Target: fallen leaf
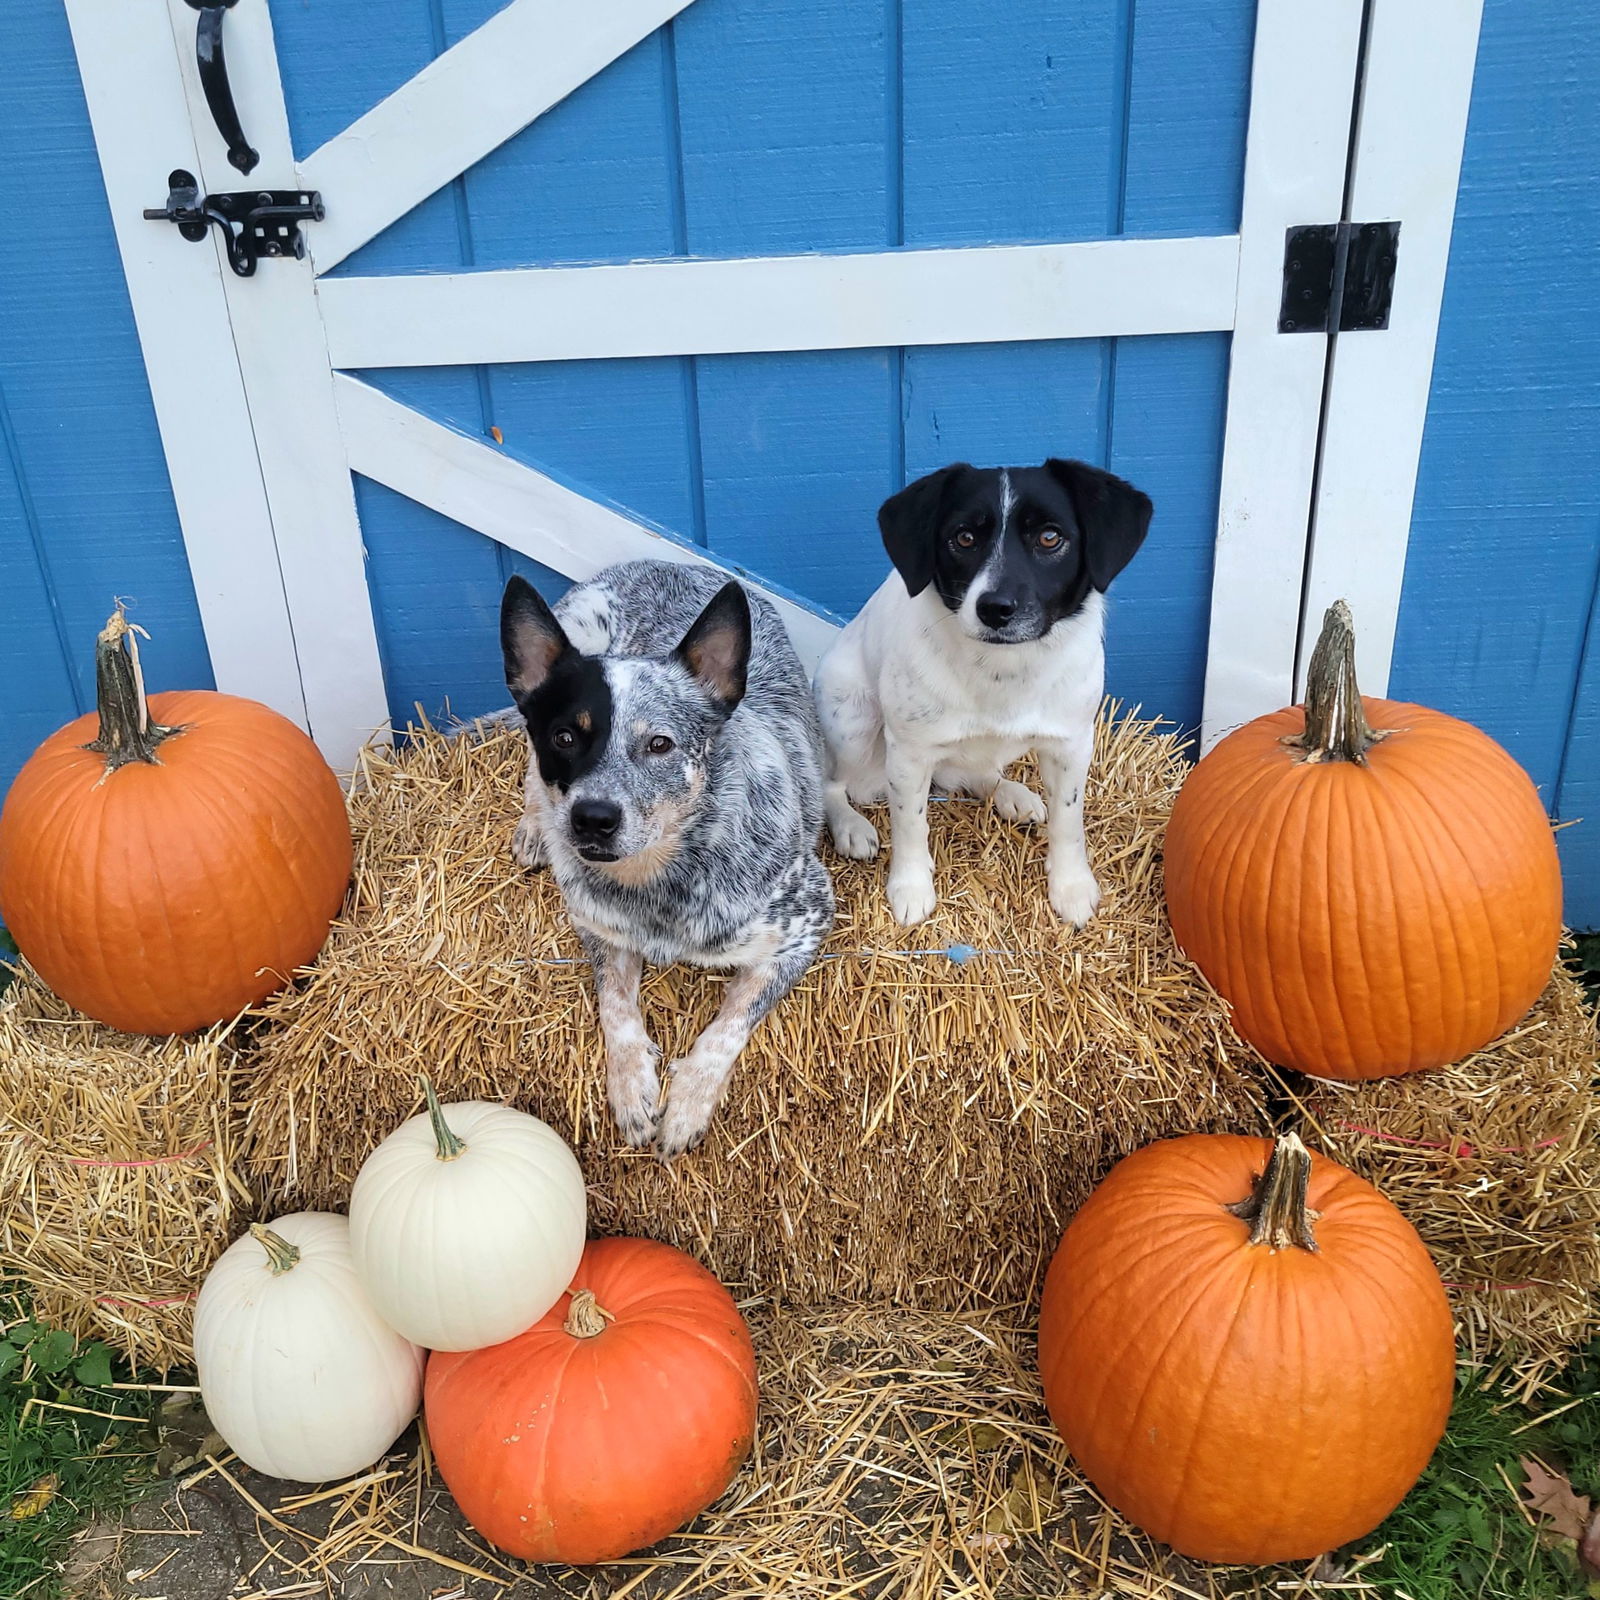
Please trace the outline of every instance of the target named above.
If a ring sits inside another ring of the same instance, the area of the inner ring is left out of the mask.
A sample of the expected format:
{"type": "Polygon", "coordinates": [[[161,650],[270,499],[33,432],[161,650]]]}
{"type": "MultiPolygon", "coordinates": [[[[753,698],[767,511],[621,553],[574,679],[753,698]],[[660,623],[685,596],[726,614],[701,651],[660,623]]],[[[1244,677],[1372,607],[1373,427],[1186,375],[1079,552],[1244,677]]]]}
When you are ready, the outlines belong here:
{"type": "Polygon", "coordinates": [[[1566,1538],[1581,1542],[1585,1538],[1591,1519],[1591,1504],[1588,1497],[1576,1494],[1567,1478],[1550,1470],[1548,1466],[1534,1457],[1521,1457],[1519,1463],[1527,1478],[1521,1489],[1528,1508],[1548,1519],[1553,1530],[1566,1538]]]}
{"type": "Polygon", "coordinates": [[[1600,1579],[1600,1508],[1596,1508],[1591,1515],[1585,1532],[1579,1543],[1579,1560],[1584,1570],[1591,1578],[1600,1579]]]}
{"type": "Polygon", "coordinates": [[[1010,1436],[997,1426],[987,1423],[954,1422],[946,1425],[934,1434],[935,1441],[942,1446],[955,1448],[966,1446],[978,1452],[998,1449],[1012,1442],[1010,1436]]]}
{"type": "Polygon", "coordinates": [[[1026,1460],[1013,1471],[1005,1495],[989,1507],[982,1526],[982,1534],[994,1536],[1018,1533],[1038,1533],[1044,1520],[1054,1514],[1058,1503],[1054,1484],[1039,1481],[1026,1460]]]}
{"type": "Polygon", "coordinates": [[[21,1522],[42,1514],[53,1503],[59,1489],[60,1480],[57,1474],[48,1474],[38,1480],[27,1490],[13,1497],[9,1515],[13,1521],[21,1522]]]}
{"type": "Polygon", "coordinates": [[[501,429],[497,426],[492,426],[489,430],[491,437],[497,445],[503,445],[503,434],[501,429]]]}

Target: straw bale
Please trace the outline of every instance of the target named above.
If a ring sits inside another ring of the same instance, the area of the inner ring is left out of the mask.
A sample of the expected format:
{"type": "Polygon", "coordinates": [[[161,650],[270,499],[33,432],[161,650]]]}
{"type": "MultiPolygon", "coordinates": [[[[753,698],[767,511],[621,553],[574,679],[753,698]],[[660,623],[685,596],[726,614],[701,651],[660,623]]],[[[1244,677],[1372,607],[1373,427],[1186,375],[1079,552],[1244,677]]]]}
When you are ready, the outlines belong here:
{"type": "MultiPolygon", "coordinates": [[[[888,1298],[944,1309],[1027,1297],[1068,1215],[1118,1156],[1175,1131],[1263,1128],[1263,1087],[1219,1000],[1176,951],[1163,913],[1159,844],[1184,767],[1180,737],[1131,715],[1104,719],[1087,800],[1089,847],[1106,894],[1098,916],[1078,934],[1062,928],[1044,900],[1043,838],[1002,823],[986,805],[939,804],[932,829],[941,907],[927,924],[904,930],[888,914],[881,865],[835,864],[840,919],[820,961],[751,1040],[705,1147],[670,1167],[623,1145],[608,1116],[591,983],[549,874],[518,870],[506,849],[519,809],[525,738],[504,728],[462,739],[419,728],[401,750],[366,752],[351,797],[358,853],[351,902],[307,980],[264,1005],[245,1149],[253,1181],[283,1206],[342,1206],[366,1153],[417,1104],[417,1071],[427,1069],[445,1098],[502,1098],[544,1117],[576,1146],[591,1186],[595,1231],[648,1234],[692,1250],[728,1281],[804,1303],[888,1298]]],[[[669,1059],[681,1054],[713,1012],[723,978],[678,966],[650,973],[642,997],[648,1028],[669,1059]]]]}
{"type": "Polygon", "coordinates": [[[1559,964],[1531,1015],[1495,1044],[1451,1068],[1359,1085],[1304,1079],[1303,1108],[1321,1131],[1325,1149],[1372,1180],[1418,1228],[1451,1290],[1465,1354],[1476,1360],[1500,1359],[1520,1392],[1530,1393],[1600,1327],[1600,1083],[1597,1079],[1600,1031],[1581,984],[1559,964]]]}
{"type": "MultiPolygon", "coordinates": [[[[409,1592],[523,1595],[542,1600],[635,1600],[890,1597],[900,1600],[1218,1600],[1289,1592],[1306,1567],[1248,1570],[1200,1566],[1151,1541],[1110,1511],[1076,1470],[1043,1411],[1027,1313],[1017,1306],[957,1315],[875,1305],[803,1309],[747,1305],[760,1366],[761,1408],[754,1454],[721,1500],[686,1530],[645,1552],[599,1568],[533,1567],[502,1557],[464,1524],[423,1448],[409,1448],[348,1482],[314,1491],[261,1479],[227,1458],[199,1470],[190,1481],[236,1509],[225,1524],[233,1536],[252,1514],[264,1556],[250,1568],[254,1595],[351,1592],[364,1569],[413,1558],[423,1575],[405,1574],[409,1592]]],[[[150,1542],[170,1563],[162,1581],[181,1590],[192,1540],[150,1542]]],[[[179,1498],[184,1518],[211,1518],[196,1496],[179,1498]]],[[[124,1549],[123,1562],[143,1561],[142,1547],[124,1549]]]]}
{"type": "Polygon", "coordinates": [[[230,1109],[237,1066],[228,1026],[182,1038],[152,1040],[113,1032],[69,1009],[24,968],[0,1000],[0,1276],[13,1275],[27,1285],[36,1315],[85,1337],[101,1337],[139,1366],[163,1369],[189,1361],[192,1301],[207,1268],[228,1242],[230,1229],[252,1200],[235,1160],[236,1127],[230,1109]]]}

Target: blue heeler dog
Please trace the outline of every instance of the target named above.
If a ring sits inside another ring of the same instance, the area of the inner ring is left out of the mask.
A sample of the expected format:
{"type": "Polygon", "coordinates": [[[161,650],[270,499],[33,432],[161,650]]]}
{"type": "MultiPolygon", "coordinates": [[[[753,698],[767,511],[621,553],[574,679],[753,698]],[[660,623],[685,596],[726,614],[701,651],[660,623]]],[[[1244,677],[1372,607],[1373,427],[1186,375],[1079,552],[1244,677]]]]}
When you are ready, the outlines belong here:
{"type": "Polygon", "coordinates": [[[822,817],[821,740],[810,687],[778,615],[768,602],[704,567],[641,560],[609,568],[568,592],[552,610],[524,579],[512,577],[502,600],[501,631],[507,680],[532,742],[524,816],[512,846],[519,863],[550,864],[593,970],[607,1057],[609,1103],[624,1138],[670,1159],[700,1143],[751,1031],[805,972],[834,919],[833,887],[816,851],[822,817]],[[658,1052],[646,1034],[637,999],[644,961],[734,969],[720,1010],[686,1057],[673,1063],[665,1107],[659,1106],[658,1052]]]}

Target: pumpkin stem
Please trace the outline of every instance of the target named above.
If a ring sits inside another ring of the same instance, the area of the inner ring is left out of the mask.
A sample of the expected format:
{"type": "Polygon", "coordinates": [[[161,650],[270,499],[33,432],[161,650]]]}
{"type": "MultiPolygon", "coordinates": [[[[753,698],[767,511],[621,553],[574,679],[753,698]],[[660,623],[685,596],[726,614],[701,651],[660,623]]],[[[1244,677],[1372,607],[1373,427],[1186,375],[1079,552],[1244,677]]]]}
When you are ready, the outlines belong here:
{"type": "Polygon", "coordinates": [[[466,1150],[467,1144],[450,1129],[444,1118],[442,1108],[430,1079],[424,1074],[420,1079],[436,1143],[436,1158],[442,1161],[454,1160],[466,1150]]]}
{"type": "Polygon", "coordinates": [[[182,729],[151,723],[138,657],[136,635],[143,631],[128,622],[120,602],[96,640],[97,707],[99,719],[98,737],[85,748],[105,756],[107,774],[135,761],[158,765],[155,748],[182,729]]]}
{"type": "Polygon", "coordinates": [[[564,1332],[575,1338],[591,1338],[599,1335],[614,1318],[614,1314],[600,1306],[594,1294],[588,1289],[568,1290],[572,1297],[570,1308],[563,1325],[564,1332]]]}
{"type": "Polygon", "coordinates": [[[1321,1215],[1307,1206],[1307,1191],[1312,1162],[1310,1153],[1294,1132],[1279,1135],[1266,1167],[1250,1197],[1225,1207],[1231,1214],[1251,1224],[1250,1245],[1267,1245],[1272,1251],[1297,1247],[1314,1253],[1318,1248],[1311,1224],[1321,1215]]]}
{"type": "Polygon", "coordinates": [[[300,1261],[301,1253],[299,1248],[284,1239],[262,1223],[252,1223],[249,1228],[250,1233],[262,1246],[268,1257],[272,1275],[277,1276],[290,1271],[300,1261]]]}
{"type": "Polygon", "coordinates": [[[1327,610],[1307,671],[1304,733],[1286,738],[1285,745],[1305,751],[1305,762],[1345,761],[1365,765],[1368,749],[1387,736],[1387,730],[1374,730],[1367,721],[1355,671],[1355,639],[1352,615],[1346,602],[1338,599],[1327,610]]]}

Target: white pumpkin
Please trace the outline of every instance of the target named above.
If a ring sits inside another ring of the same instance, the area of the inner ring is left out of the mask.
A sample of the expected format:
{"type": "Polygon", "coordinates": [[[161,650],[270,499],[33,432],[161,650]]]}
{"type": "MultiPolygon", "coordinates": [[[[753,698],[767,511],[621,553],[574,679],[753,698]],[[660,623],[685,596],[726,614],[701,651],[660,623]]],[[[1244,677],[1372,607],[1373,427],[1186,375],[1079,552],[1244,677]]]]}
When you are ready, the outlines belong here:
{"type": "Polygon", "coordinates": [[[268,1476],[312,1483],[343,1477],[370,1465],[400,1436],[418,1411],[425,1352],[383,1323],[355,1272],[347,1218],[325,1213],[296,1213],[254,1226],[218,1259],[202,1286],[195,1311],[194,1346],[202,1399],[211,1422],[230,1448],[247,1464],[268,1476]]]}
{"type": "Polygon", "coordinates": [[[381,1315],[404,1335],[431,1349],[462,1352],[491,1346],[522,1333],[546,1314],[570,1285],[586,1243],[586,1192],[578,1162],[564,1141],[545,1122],[504,1105],[464,1101],[441,1108],[430,1084],[424,1084],[429,1109],[404,1123],[371,1154],[357,1176],[349,1207],[356,1268],[381,1315]]]}

